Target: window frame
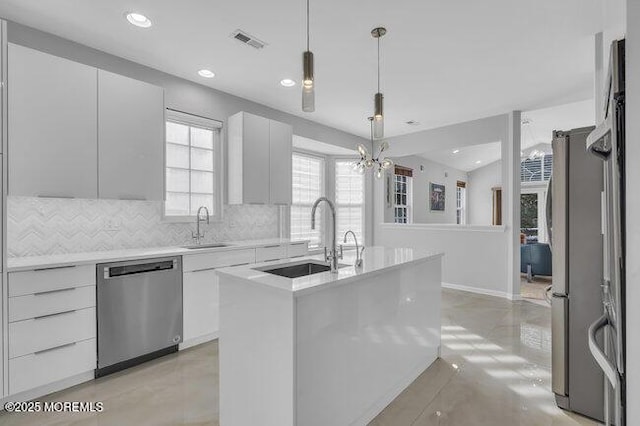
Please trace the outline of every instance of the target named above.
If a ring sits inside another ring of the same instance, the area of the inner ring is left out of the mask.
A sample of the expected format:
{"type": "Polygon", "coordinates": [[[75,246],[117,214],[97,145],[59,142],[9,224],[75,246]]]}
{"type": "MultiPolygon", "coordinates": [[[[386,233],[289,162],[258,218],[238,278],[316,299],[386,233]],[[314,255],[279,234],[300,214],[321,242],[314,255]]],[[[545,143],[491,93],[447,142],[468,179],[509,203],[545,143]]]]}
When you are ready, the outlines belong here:
{"type": "Polygon", "coordinates": [[[467,201],[466,192],[466,186],[460,186],[458,183],[456,186],[456,221],[458,225],[467,225],[466,210],[467,201]]]}
{"type": "Polygon", "coordinates": [[[521,159],[520,164],[520,181],[521,185],[535,185],[544,183],[548,182],[551,176],[553,168],[553,153],[541,153],[543,154],[539,157],[531,159],[527,158],[521,159]],[[524,166],[527,162],[532,162],[534,161],[539,163],[539,172],[533,172],[540,175],[540,179],[532,180],[526,178],[523,174],[523,166],[526,171],[530,171],[524,166]],[[551,159],[548,167],[546,166],[547,160],[551,159]]]}
{"type": "Polygon", "coordinates": [[[393,172],[393,202],[392,204],[394,220],[394,224],[412,224],[412,203],[413,199],[412,194],[412,189],[413,177],[411,176],[397,174],[393,172]],[[400,193],[401,195],[405,195],[407,200],[406,204],[397,204],[397,195],[399,194],[396,189],[398,181],[397,180],[398,177],[405,178],[406,180],[404,183],[406,187],[406,190],[404,194],[400,193]],[[398,217],[395,210],[399,208],[406,209],[406,222],[397,222],[398,217]]]}
{"type": "MultiPolygon", "coordinates": [[[[210,215],[210,222],[222,222],[224,215],[224,197],[223,199],[224,181],[223,145],[224,131],[223,122],[218,120],[168,108],[165,108],[165,122],[163,148],[164,177],[163,186],[162,221],[170,223],[190,223],[194,221],[196,214],[182,215],[168,215],[166,210],[167,190],[167,149],[169,142],[167,141],[166,126],[168,122],[177,123],[191,127],[195,127],[210,130],[214,132],[213,143],[213,173],[214,183],[213,192],[214,214],[210,215]]],[[[192,143],[189,140],[189,158],[191,156],[192,143]]],[[[192,170],[190,165],[188,171],[192,170]]],[[[191,196],[191,190],[188,195],[191,196]]]]}

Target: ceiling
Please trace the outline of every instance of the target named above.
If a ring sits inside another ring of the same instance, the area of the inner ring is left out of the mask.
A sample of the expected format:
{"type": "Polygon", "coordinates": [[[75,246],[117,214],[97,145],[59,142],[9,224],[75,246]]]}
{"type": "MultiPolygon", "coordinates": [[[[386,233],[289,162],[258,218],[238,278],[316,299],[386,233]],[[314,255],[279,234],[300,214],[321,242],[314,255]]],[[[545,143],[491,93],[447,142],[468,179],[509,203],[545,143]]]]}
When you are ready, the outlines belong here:
{"type": "Polygon", "coordinates": [[[554,107],[523,112],[522,116],[523,122],[521,137],[521,143],[522,149],[530,148],[541,143],[551,144],[553,130],[562,130],[567,131],[576,128],[591,126],[595,125],[595,103],[593,99],[585,101],[567,104],[554,107]]]}
{"type": "Polygon", "coordinates": [[[370,129],[366,117],[371,114],[376,81],[376,45],[369,32],[374,26],[384,25],[389,32],[382,40],[382,89],[385,95],[386,136],[393,136],[516,110],[528,110],[591,98],[593,85],[593,36],[600,28],[598,0],[473,0],[441,1],[407,0],[400,3],[380,0],[363,1],[311,0],[311,46],[316,62],[316,113],[302,113],[300,106],[300,87],[284,88],[278,83],[284,78],[300,80],[302,52],[304,48],[304,0],[249,1],[245,0],[93,0],[1,0],[0,16],[49,32],[175,75],[367,138],[370,129]],[[268,43],[267,48],[256,50],[228,37],[235,29],[241,29],[268,43]],[[154,24],[149,30],[132,27],[123,17],[125,11],[134,11],[148,15],[154,24]],[[197,71],[203,68],[214,70],[216,78],[209,80],[198,77],[197,71]],[[421,122],[417,127],[404,124],[409,120],[421,122]]]}
{"type": "Polygon", "coordinates": [[[452,149],[445,149],[421,154],[420,156],[427,159],[462,171],[469,172],[501,159],[501,142],[493,142],[491,143],[463,147],[452,149]]]}
{"type": "MultiPolygon", "coordinates": [[[[527,156],[532,150],[551,152],[552,131],[557,130],[567,130],[594,125],[595,107],[593,99],[544,109],[523,112],[522,117],[523,124],[521,128],[521,148],[523,156],[527,156]]],[[[452,146],[445,149],[418,154],[421,157],[467,172],[483,167],[501,158],[501,142],[461,147],[452,146]]]]}

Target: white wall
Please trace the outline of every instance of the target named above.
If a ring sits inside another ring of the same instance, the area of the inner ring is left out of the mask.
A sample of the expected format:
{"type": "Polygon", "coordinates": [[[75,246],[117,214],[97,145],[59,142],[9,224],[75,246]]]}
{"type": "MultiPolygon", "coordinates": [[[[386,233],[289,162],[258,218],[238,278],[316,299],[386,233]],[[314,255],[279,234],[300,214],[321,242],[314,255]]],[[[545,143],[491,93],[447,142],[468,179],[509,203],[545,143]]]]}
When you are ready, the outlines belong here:
{"type": "MultiPolygon", "coordinates": [[[[626,5],[627,9],[626,26],[627,30],[626,53],[627,62],[626,67],[627,84],[626,91],[626,165],[626,174],[627,184],[626,198],[627,236],[626,244],[627,273],[626,280],[627,302],[626,318],[627,330],[626,336],[627,350],[627,373],[626,377],[627,387],[627,425],[640,425],[640,405],[636,402],[640,401],[640,308],[640,222],[640,190],[640,168],[636,166],[640,158],[640,122],[637,118],[640,114],[640,2],[636,0],[627,0],[626,5]]],[[[625,2],[616,0],[611,3],[618,5],[625,2]]]]}
{"type": "Polygon", "coordinates": [[[493,193],[492,188],[502,186],[502,161],[497,161],[482,167],[474,170],[468,173],[469,178],[467,190],[468,225],[492,225],[493,205],[493,193]]]}
{"type": "Polygon", "coordinates": [[[507,233],[505,227],[481,227],[454,225],[406,225],[384,224],[379,226],[376,236],[376,244],[384,245],[392,247],[409,247],[444,252],[442,278],[444,285],[501,297],[511,297],[508,287],[505,261],[507,257],[508,247],[505,243],[507,233]]]}
{"type": "MultiPolygon", "coordinates": [[[[407,156],[400,158],[394,158],[396,164],[413,169],[412,190],[412,205],[413,223],[433,223],[456,224],[456,181],[467,181],[467,173],[463,171],[417,156],[407,156]],[[429,182],[445,185],[445,212],[430,211],[429,196],[429,182]],[[420,166],[425,167],[422,172],[420,166]]],[[[385,209],[385,222],[393,222],[393,207],[385,209]]]]}
{"type": "Polygon", "coordinates": [[[504,160],[501,165],[503,196],[503,219],[505,227],[444,225],[393,225],[384,223],[385,209],[384,181],[374,180],[373,196],[374,244],[401,247],[429,248],[442,250],[449,259],[449,273],[445,272],[443,280],[458,285],[462,285],[480,292],[512,296],[519,294],[519,223],[513,224],[518,221],[520,184],[519,179],[520,151],[520,112],[510,113],[389,139],[390,149],[388,155],[393,158],[425,152],[425,147],[436,150],[458,148],[492,142],[501,142],[501,156],[504,160]],[[478,251],[485,251],[479,256],[490,255],[490,267],[478,266],[478,251]],[[468,269],[469,265],[475,266],[470,273],[464,273],[455,269],[468,269]]]}

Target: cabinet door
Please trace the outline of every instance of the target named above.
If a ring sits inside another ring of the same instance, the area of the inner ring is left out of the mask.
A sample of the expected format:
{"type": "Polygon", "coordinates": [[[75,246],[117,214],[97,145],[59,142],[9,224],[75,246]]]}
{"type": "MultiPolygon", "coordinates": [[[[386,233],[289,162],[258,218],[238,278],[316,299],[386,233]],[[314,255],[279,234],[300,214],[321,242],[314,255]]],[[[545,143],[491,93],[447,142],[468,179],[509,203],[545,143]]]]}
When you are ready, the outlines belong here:
{"type": "Polygon", "coordinates": [[[292,127],[286,124],[271,120],[269,132],[270,140],[270,204],[290,204],[292,197],[292,127]]]}
{"type": "Polygon", "coordinates": [[[219,326],[219,291],[218,278],[213,269],[201,271],[187,272],[183,274],[183,335],[184,342],[218,332],[219,326]]]}
{"type": "Polygon", "coordinates": [[[243,123],[243,204],[268,204],[270,187],[269,180],[269,120],[265,118],[245,113],[243,123]]]}
{"type": "Polygon", "coordinates": [[[9,48],[9,146],[9,195],[97,198],[97,69],[27,48],[11,44],[9,48]]]}
{"type": "Polygon", "coordinates": [[[98,113],[99,121],[98,144],[98,194],[100,198],[154,200],[164,200],[164,92],[162,88],[143,82],[101,70],[98,71],[98,113]]]}

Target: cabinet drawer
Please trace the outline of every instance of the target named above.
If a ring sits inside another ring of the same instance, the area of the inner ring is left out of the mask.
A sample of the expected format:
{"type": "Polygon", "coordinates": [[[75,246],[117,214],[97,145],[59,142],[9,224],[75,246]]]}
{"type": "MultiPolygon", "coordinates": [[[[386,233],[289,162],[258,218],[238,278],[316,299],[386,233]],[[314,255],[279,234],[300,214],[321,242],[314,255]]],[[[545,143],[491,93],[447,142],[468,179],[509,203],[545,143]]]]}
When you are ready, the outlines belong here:
{"type": "Polygon", "coordinates": [[[9,393],[14,394],[20,392],[90,371],[96,369],[96,339],[89,339],[41,352],[27,355],[9,360],[9,393]]]}
{"type": "Polygon", "coordinates": [[[252,248],[248,249],[233,250],[209,253],[205,253],[190,255],[183,255],[183,272],[196,271],[206,269],[227,267],[242,264],[254,263],[256,259],[256,250],[252,248]]]}
{"type": "Polygon", "coordinates": [[[26,295],[9,298],[9,322],[19,321],[47,315],[92,307],[96,306],[96,287],[92,285],[83,287],[74,287],[46,292],[26,295]]]}
{"type": "Polygon", "coordinates": [[[256,262],[262,262],[283,259],[287,257],[287,250],[286,245],[270,245],[256,248],[256,262]]]}
{"type": "Polygon", "coordinates": [[[63,345],[96,337],[96,320],[95,307],[22,321],[14,322],[9,324],[9,359],[57,347],[63,345]]]}
{"type": "Polygon", "coordinates": [[[96,275],[95,264],[86,265],[44,269],[19,272],[12,272],[8,274],[9,297],[13,297],[18,296],[67,288],[95,285],[96,275]]]}
{"type": "Polygon", "coordinates": [[[301,242],[297,243],[292,243],[288,245],[288,257],[297,257],[304,256],[308,254],[308,242],[301,242]]]}

